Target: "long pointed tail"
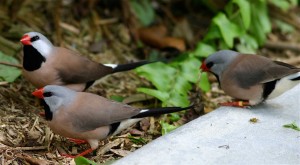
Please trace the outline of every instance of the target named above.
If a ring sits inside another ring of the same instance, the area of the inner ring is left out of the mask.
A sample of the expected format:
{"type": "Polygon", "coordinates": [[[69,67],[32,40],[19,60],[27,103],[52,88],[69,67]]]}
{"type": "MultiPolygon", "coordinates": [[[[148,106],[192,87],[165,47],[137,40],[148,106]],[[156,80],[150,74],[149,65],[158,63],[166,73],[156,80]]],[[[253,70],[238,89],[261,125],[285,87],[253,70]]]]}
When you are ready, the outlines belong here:
{"type": "Polygon", "coordinates": [[[152,116],[164,114],[176,112],[192,108],[195,105],[190,105],[192,106],[182,108],[180,107],[165,107],[159,108],[145,109],[141,110],[140,113],[132,117],[133,118],[139,118],[152,116]]]}
{"type": "Polygon", "coordinates": [[[125,71],[131,70],[143,65],[153,63],[158,61],[148,61],[144,60],[142,61],[136,62],[125,64],[115,65],[117,66],[113,68],[113,73],[125,71]]]}

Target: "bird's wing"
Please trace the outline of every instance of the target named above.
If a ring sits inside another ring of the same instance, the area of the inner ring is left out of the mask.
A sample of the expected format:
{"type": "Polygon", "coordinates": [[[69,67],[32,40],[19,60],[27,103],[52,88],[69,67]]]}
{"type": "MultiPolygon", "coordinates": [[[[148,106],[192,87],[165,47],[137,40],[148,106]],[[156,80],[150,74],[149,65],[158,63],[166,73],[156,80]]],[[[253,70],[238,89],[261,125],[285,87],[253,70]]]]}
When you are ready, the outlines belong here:
{"type": "Polygon", "coordinates": [[[62,82],[66,84],[71,84],[84,83],[96,80],[110,73],[112,73],[113,69],[104,65],[95,62],[90,60],[89,59],[78,54],[77,52],[63,48],[58,48],[57,46],[55,52],[61,52],[58,54],[56,54],[56,59],[52,62],[55,64],[55,68],[58,72],[59,77],[60,77],[62,82]]]}
{"type": "Polygon", "coordinates": [[[240,55],[242,56],[238,56],[236,60],[229,67],[233,71],[229,72],[228,70],[229,78],[230,78],[234,79],[240,86],[244,88],[248,88],[252,86],[257,84],[269,82],[300,71],[300,69],[296,68],[295,67],[285,63],[279,62],[275,62],[265,57],[256,55],[240,55]]]}
{"type": "Polygon", "coordinates": [[[140,109],[131,107],[131,106],[124,104],[112,101],[102,97],[89,93],[79,92],[73,104],[68,107],[68,114],[71,119],[73,127],[80,132],[93,130],[99,127],[104,126],[123,121],[123,120],[128,119],[134,116],[140,112],[140,109]]]}

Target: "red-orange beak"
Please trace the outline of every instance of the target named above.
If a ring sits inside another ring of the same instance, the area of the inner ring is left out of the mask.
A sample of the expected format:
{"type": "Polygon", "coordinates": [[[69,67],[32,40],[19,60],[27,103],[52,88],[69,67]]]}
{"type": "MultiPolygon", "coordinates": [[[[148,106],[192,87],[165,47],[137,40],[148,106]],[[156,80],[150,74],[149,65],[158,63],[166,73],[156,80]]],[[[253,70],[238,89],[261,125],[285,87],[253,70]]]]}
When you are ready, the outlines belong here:
{"type": "Polygon", "coordinates": [[[24,45],[31,45],[31,41],[29,40],[31,40],[29,35],[25,35],[21,38],[20,42],[24,45]]]}
{"type": "Polygon", "coordinates": [[[202,64],[200,68],[202,71],[207,72],[209,71],[209,67],[208,69],[203,59],[202,64]]]}
{"type": "Polygon", "coordinates": [[[44,98],[43,94],[44,92],[44,88],[41,88],[37,90],[33,92],[32,91],[32,95],[36,96],[35,97],[43,99],[44,98]]]}

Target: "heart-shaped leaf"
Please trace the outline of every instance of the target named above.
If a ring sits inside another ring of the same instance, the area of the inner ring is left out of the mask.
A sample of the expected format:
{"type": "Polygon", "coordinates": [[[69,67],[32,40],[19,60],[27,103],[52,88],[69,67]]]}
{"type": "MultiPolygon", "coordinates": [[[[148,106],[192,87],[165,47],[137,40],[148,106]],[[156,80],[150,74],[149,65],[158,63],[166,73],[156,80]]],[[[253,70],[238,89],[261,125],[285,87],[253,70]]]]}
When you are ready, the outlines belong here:
{"type": "MultiPolygon", "coordinates": [[[[21,70],[19,68],[11,66],[0,64],[0,81],[3,81],[12,82],[21,75],[21,70]]],[[[17,60],[13,57],[3,54],[5,53],[0,52],[0,61],[13,64],[19,64],[17,60]]]]}

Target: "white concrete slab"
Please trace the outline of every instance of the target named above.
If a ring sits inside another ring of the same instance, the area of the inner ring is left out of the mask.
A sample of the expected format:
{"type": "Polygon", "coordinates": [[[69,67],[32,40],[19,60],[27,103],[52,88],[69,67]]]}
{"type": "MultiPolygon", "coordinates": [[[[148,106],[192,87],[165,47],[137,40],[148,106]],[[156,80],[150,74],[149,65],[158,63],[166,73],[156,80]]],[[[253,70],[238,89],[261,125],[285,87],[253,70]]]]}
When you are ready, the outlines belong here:
{"type": "Polygon", "coordinates": [[[202,164],[200,165],[215,164],[300,164],[300,132],[295,130],[283,127],[283,125],[295,122],[300,127],[300,85],[282,95],[261,105],[247,109],[227,107],[222,107],[206,115],[200,117],[184,125],[170,133],[155,140],[127,156],[114,163],[114,165],[172,165],[174,164],[187,165],[202,164]],[[248,122],[252,118],[257,118],[259,122],[255,123],[248,122]]]}

